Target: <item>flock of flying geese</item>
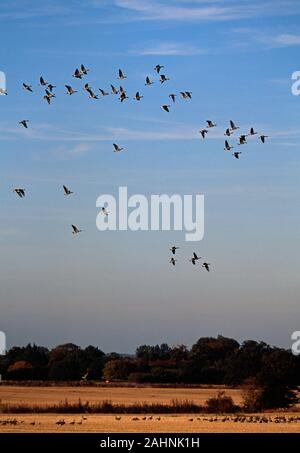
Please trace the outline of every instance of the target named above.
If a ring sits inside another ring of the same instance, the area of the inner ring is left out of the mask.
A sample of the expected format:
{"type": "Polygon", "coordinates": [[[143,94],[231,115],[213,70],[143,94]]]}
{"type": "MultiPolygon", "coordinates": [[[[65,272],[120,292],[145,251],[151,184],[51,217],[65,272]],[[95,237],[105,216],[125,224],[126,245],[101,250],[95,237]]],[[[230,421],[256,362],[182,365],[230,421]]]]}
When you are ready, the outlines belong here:
{"type": "MultiPolygon", "coordinates": [[[[193,252],[193,256],[188,260],[194,265],[196,265],[196,262],[202,258],[203,257],[198,256],[195,252],[193,252]]],[[[202,265],[202,267],[206,269],[209,273],[210,271],[210,266],[211,264],[205,261],[204,261],[202,265]]],[[[170,249],[170,250],[174,256],[175,254],[177,249],[181,248],[173,245],[170,249]]],[[[169,262],[169,263],[175,266],[177,261],[178,260],[173,257],[172,256],[169,262]]]]}

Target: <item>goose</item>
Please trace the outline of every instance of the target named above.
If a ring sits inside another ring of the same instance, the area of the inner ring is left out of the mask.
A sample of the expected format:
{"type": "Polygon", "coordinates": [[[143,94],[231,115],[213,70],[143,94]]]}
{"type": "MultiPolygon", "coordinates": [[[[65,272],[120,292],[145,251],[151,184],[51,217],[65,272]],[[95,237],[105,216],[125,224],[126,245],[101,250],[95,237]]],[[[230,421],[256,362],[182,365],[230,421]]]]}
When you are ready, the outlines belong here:
{"type": "Polygon", "coordinates": [[[94,94],[94,93],[90,88],[86,91],[89,93],[89,98],[94,99],[98,99],[98,96],[94,94]]]}
{"type": "Polygon", "coordinates": [[[186,91],[185,92],[185,93],[187,97],[187,98],[191,99],[192,97],[192,92],[186,91]]]}
{"type": "Polygon", "coordinates": [[[170,105],[162,105],[161,108],[165,111],[169,113],[169,111],[170,105]]]}
{"type": "Polygon", "coordinates": [[[231,119],[230,122],[230,127],[231,131],[233,131],[239,129],[239,127],[235,125],[235,124],[231,119]]]}
{"type": "Polygon", "coordinates": [[[29,120],[23,120],[18,123],[24,126],[23,127],[27,129],[28,128],[28,124],[29,120]]]}
{"type": "Polygon", "coordinates": [[[252,136],[257,134],[257,132],[255,132],[253,127],[251,127],[250,130],[249,135],[252,136]]]}
{"type": "Polygon", "coordinates": [[[66,92],[67,95],[71,95],[77,92],[77,91],[72,88],[71,86],[67,85],[65,85],[65,86],[67,90],[67,94],[66,92]]]}
{"type": "Polygon", "coordinates": [[[265,139],[269,137],[265,135],[262,135],[259,137],[262,143],[265,143],[265,139]]]}
{"type": "Polygon", "coordinates": [[[121,416],[115,416],[115,420],[120,421],[121,420],[121,416]]]}
{"type": "Polygon", "coordinates": [[[88,83],[85,83],[84,87],[83,88],[84,92],[85,91],[91,90],[91,88],[88,83]]]}
{"type": "Polygon", "coordinates": [[[0,95],[8,95],[8,93],[6,89],[2,88],[0,88],[0,95]]]}
{"type": "Polygon", "coordinates": [[[153,84],[154,83],[150,80],[149,76],[146,76],[145,82],[145,86],[149,86],[153,84]]]}
{"type": "Polygon", "coordinates": [[[111,93],[115,95],[118,94],[118,90],[112,85],[111,86],[111,93]]]}
{"type": "Polygon", "coordinates": [[[74,235],[76,235],[80,233],[81,232],[83,231],[79,229],[78,228],[78,227],[72,224],[72,226],[71,224],[73,230],[72,233],[74,235]]]}
{"type": "Polygon", "coordinates": [[[224,134],[225,136],[229,136],[230,137],[233,132],[228,128],[227,128],[224,134]]]}
{"type": "Polygon", "coordinates": [[[74,420],[70,422],[70,425],[74,425],[75,424],[75,420],[74,420]]]}
{"type": "Polygon", "coordinates": [[[180,92],[182,98],[185,99],[189,99],[187,98],[191,99],[192,98],[191,94],[193,93],[186,91],[184,92],[180,92]]]}
{"type": "Polygon", "coordinates": [[[201,135],[204,140],[205,138],[205,137],[208,132],[206,129],[203,129],[198,132],[201,134],[201,135]]]}
{"type": "Polygon", "coordinates": [[[121,96],[122,93],[125,93],[125,91],[121,85],[119,88],[119,92],[121,96]]]}
{"type": "Polygon", "coordinates": [[[197,260],[198,260],[202,257],[198,257],[196,253],[194,251],[193,253],[193,257],[188,261],[192,262],[193,265],[195,265],[197,260]]]}
{"type": "Polygon", "coordinates": [[[239,159],[239,155],[243,153],[241,152],[234,152],[232,155],[234,158],[239,159]]]}
{"type": "Polygon", "coordinates": [[[14,188],[13,191],[14,192],[21,198],[25,197],[25,189],[21,188],[14,188]]]}
{"type": "Polygon", "coordinates": [[[232,147],[226,139],[225,141],[225,145],[224,150],[226,151],[230,151],[233,147],[233,145],[232,147]]]}
{"type": "Polygon", "coordinates": [[[72,194],[75,192],[73,192],[64,185],[63,184],[64,193],[65,191],[64,195],[67,196],[72,194]]]}
{"type": "Polygon", "coordinates": [[[125,99],[128,99],[128,95],[127,97],[125,92],[122,92],[120,95],[119,100],[122,102],[120,103],[124,102],[125,99]]]}
{"type": "Polygon", "coordinates": [[[126,77],[123,73],[121,69],[119,69],[118,74],[119,74],[118,77],[119,80],[124,80],[126,77]]]}
{"type": "Polygon", "coordinates": [[[82,64],[81,63],[81,68],[80,72],[85,75],[87,75],[87,72],[90,70],[86,68],[84,68],[86,67],[82,64]]]}
{"type": "Polygon", "coordinates": [[[163,67],[164,69],[164,66],[157,64],[154,68],[154,69],[158,74],[163,67]]]}
{"type": "Polygon", "coordinates": [[[50,91],[51,93],[55,87],[56,88],[57,87],[51,84],[48,84],[48,88],[50,91]]]}
{"type": "Polygon", "coordinates": [[[206,120],[207,124],[207,127],[210,128],[216,127],[217,125],[210,120],[206,120]]]}
{"type": "Polygon", "coordinates": [[[169,261],[169,263],[171,263],[174,267],[175,265],[177,261],[177,260],[172,257],[169,261]]]}
{"type": "Polygon", "coordinates": [[[176,99],[176,94],[169,94],[169,98],[173,101],[174,104],[176,99]]]}
{"type": "Polygon", "coordinates": [[[125,148],[118,146],[120,145],[118,145],[114,143],[113,142],[114,152],[119,152],[123,150],[125,148]]]}
{"type": "Polygon", "coordinates": [[[238,145],[242,145],[247,143],[246,139],[246,135],[242,135],[239,137],[239,141],[238,145]]]}
{"type": "Polygon", "coordinates": [[[169,80],[171,80],[164,75],[162,73],[160,76],[160,83],[162,84],[167,81],[169,80]]]}
{"type": "Polygon", "coordinates": [[[42,76],[41,76],[39,80],[39,85],[41,86],[45,86],[49,83],[45,82],[45,81],[42,76]]]}
{"type": "Polygon", "coordinates": [[[104,90],[99,88],[99,90],[102,96],[108,96],[109,94],[109,93],[104,91],[104,90]]]}
{"type": "Polygon", "coordinates": [[[210,271],[210,267],[209,269],[210,263],[205,262],[202,264],[202,268],[203,266],[209,273],[210,271]]]}
{"type": "Polygon", "coordinates": [[[171,253],[175,255],[176,250],[180,248],[181,247],[173,246],[170,248],[170,251],[173,252],[171,253]]]}
{"type": "Polygon", "coordinates": [[[109,212],[104,208],[106,207],[102,207],[101,209],[101,213],[105,216],[108,216],[109,214],[109,212]]]}
{"type": "Polygon", "coordinates": [[[52,104],[51,103],[51,97],[47,95],[45,95],[44,94],[43,99],[47,101],[48,105],[52,104]]]}
{"type": "Polygon", "coordinates": [[[27,85],[26,83],[23,83],[23,89],[29,91],[29,92],[33,92],[32,87],[31,85],[27,85]]]}
{"type": "Polygon", "coordinates": [[[139,101],[144,97],[140,95],[139,92],[136,92],[136,94],[134,98],[135,100],[139,101]]]}
{"type": "Polygon", "coordinates": [[[81,71],[77,70],[79,69],[77,67],[74,72],[75,73],[71,75],[75,78],[82,79],[82,75],[81,71]]]}
{"type": "Polygon", "coordinates": [[[48,97],[53,98],[51,97],[56,97],[54,93],[53,93],[47,89],[45,89],[45,92],[48,97]]]}

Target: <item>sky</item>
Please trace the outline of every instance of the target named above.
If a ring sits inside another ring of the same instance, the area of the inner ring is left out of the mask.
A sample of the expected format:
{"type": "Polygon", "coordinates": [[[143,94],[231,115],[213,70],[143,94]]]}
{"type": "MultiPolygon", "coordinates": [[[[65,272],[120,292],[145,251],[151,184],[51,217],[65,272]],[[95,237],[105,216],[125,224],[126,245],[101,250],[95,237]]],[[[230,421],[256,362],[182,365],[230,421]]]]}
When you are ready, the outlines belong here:
{"type": "Polygon", "coordinates": [[[0,96],[0,328],[6,334],[8,347],[33,342],[51,347],[66,342],[73,342],[82,346],[93,344],[105,351],[132,352],[140,344],[193,344],[200,337],[222,335],[240,340],[255,339],[290,348],[292,331],[300,330],[299,273],[300,205],[299,201],[300,97],[291,94],[292,73],[300,69],[299,1],[197,0],[72,0],[66,1],[2,0],[0,12],[0,70],[6,74],[8,96],[0,96]],[[205,235],[201,242],[185,242],[184,232],[99,232],[96,227],[96,198],[102,194],[117,194],[119,186],[127,186],[129,194],[205,194],[205,235]],[[239,161],[224,151],[224,132],[232,118],[245,134],[252,125],[258,133],[268,135],[264,146],[256,137],[250,137],[246,146],[237,146],[237,134],[229,139],[235,151],[242,151],[239,161]],[[130,98],[122,104],[112,95],[96,100],[89,99],[82,87],[86,81],[96,91],[120,84],[117,78],[120,67],[128,77],[122,83],[130,98]],[[40,76],[55,85],[56,98],[48,107],[38,82],[40,76]],[[169,103],[168,93],[192,91],[192,100],[182,101],[178,95],[168,114],[159,107],[169,103]],[[212,265],[210,273],[188,261],[194,250],[212,265]],[[83,82],[71,76],[81,62],[90,70],[83,82]],[[208,118],[218,124],[203,141],[199,134],[208,118]],[[161,85],[153,69],[157,63],[171,80],[161,85]],[[174,244],[179,246],[176,267],[171,266],[169,247],[174,244]],[[11,191],[15,187],[25,187],[27,196],[23,200],[11,191]],[[79,92],[70,97],[65,94],[64,84],[71,85],[79,92]],[[75,237],[70,233],[73,222],[84,231],[75,237]],[[65,197],[62,190],[63,183],[72,189],[73,195],[65,197]],[[123,152],[113,153],[112,142],[125,147],[123,152]],[[151,87],[143,86],[147,74],[155,82],[151,87]],[[23,118],[30,121],[28,131],[18,124],[23,118]],[[145,97],[139,102],[131,99],[138,90],[145,97]],[[32,85],[33,94],[22,89],[22,82],[32,85]]]}

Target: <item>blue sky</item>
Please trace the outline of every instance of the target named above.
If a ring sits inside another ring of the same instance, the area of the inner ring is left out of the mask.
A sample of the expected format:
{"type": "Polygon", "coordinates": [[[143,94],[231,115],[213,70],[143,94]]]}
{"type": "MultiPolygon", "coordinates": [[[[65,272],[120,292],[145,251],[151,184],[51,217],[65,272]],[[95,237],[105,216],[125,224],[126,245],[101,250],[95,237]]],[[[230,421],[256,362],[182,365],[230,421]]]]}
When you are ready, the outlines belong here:
{"type": "Polygon", "coordinates": [[[6,73],[8,96],[0,96],[0,203],[0,291],[1,303],[0,330],[6,332],[8,345],[32,342],[51,346],[68,340],[82,345],[96,344],[106,351],[132,352],[138,344],[163,342],[191,344],[201,336],[222,334],[242,340],[254,338],[289,347],[291,332],[300,329],[299,286],[299,194],[300,98],[291,94],[291,74],[300,68],[299,58],[300,38],[299,22],[300,6],[299,1],[173,0],[50,1],[1,1],[0,22],[0,70],[6,73]],[[200,243],[186,243],[181,232],[99,232],[96,228],[96,199],[101,193],[114,193],[125,184],[131,194],[205,194],[205,237],[200,243]],[[82,90],[82,83],[72,77],[73,70],[82,63],[91,70],[86,79],[94,89],[118,86],[117,71],[121,67],[127,76],[124,86],[132,98],[138,89],[145,96],[140,103],[129,99],[122,104],[110,95],[93,102],[82,90]],[[250,126],[270,137],[264,146],[255,138],[242,148],[243,153],[239,162],[223,151],[223,133],[231,118],[247,133],[250,126]],[[160,109],[170,92],[192,90],[193,100],[176,102],[168,115],[160,109]],[[45,103],[38,80],[41,75],[56,86],[56,98],[50,107],[45,103]],[[209,275],[199,266],[192,267],[188,259],[194,249],[213,264],[209,275]],[[161,87],[152,68],[158,63],[165,65],[164,73],[172,79],[161,87]],[[207,118],[219,124],[203,141],[197,131],[204,126],[207,118]],[[180,246],[177,267],[169,265],[169,248],[174,242],[180,246]],[[26,187],[27,197],[21,200],[11,190],[15,186],[26,187]],[[70,84],[80,91],[70,98],[65,95],[64,84],[70,84]],[[71,222],[81,227],[84,232],[75,239],[70,232],[71,222]],[[62,195],[62,184],[69,186],[76,194],[67,198],[62,195]],[[125,153],[112,153],[113,141],[127,148],[125,153]],[[30,119],[30,127],[27,131],[17,123],[22,119],[30,119]],[[22,91],[22,82],[32,84],[34,93],[22,91]],[[150,87],[143,86],[146,74],[156,82],[150,87]]]}

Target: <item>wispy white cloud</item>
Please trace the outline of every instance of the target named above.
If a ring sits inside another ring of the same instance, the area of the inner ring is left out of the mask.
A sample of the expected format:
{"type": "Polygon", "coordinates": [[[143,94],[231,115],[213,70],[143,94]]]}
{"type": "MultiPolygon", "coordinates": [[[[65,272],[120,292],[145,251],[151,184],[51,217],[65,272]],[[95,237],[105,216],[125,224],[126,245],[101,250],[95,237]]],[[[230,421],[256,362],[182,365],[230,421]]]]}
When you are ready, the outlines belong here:
{"type": "MultiPolygon", "coordinates": [[[[248,38],[244,41],[244,44],[248,45],[253,45],[253,43],[258,43],[264,45],[265,48],[282,48],[292,46],[296,46],[300,45],[300,34],[290,33],[282,33],[276,32],[272,29],[262,31],[254,28],[244,28],[242,27],[233,29],[232,32],[241,36],[243,35],[248,38]]],[[[237,45],[241,45],[243,42],[239,41],[237,45]]]]}
{"type": "Polygon", "coordinates": [[[144,56],[150,55],[156,56],[154,55],[161,56],[188,56],[205,54],[207,50],[189,44],[178,42],[162,42],[146,45],[145,47],[141,47],[134,49],[129,52],[131,55],[144,56]]]}
{"type": "Polygon", "coordinates": [[[265,41],[274,47],[284,47],[291,46],[300,45],[300,35],[290,34],[280,34],[276,36],[271,36],[265,37],[265,41]]]}

